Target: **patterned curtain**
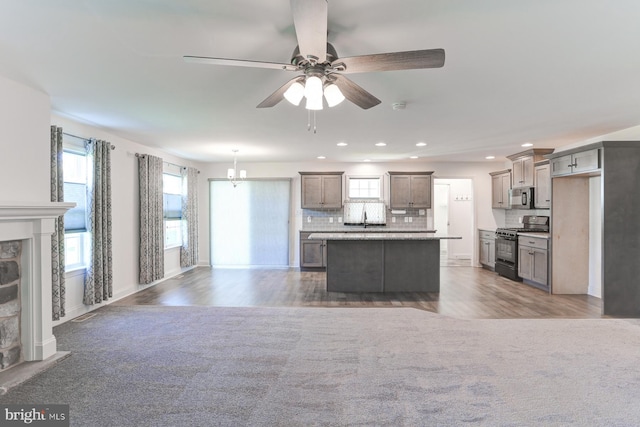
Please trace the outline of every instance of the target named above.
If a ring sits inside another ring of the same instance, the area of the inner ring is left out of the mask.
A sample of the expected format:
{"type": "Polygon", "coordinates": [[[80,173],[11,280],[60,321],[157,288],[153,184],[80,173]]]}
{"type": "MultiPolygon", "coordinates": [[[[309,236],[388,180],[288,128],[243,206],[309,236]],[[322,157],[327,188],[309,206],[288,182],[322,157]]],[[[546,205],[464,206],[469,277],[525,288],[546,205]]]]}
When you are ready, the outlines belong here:
{"type": "Polygon", "coordinates": [[[91,236],[91,256],[85,279],[84,304],[91,305],[105,301],[112,296],[112,233],[111,178],[111,151],[113,147],[109,142],[92,139],[86,143],[88,157],[93,166],[93,174],[88,177],[87,212],[87,228],[91,236]]]}
{"type": "Polygon", "coordinates": [[[183,182],[182,201],[182,237],[183,241],[180,253],[180,261],[181,267],[189,267],[197,264],[198,258],[198,215],[197,182],[198,172],[195,168],[187,167],[183,167],[181,173],[183,182]]]}
{"type": "MultiPolygon", "coordinates": [[[[52,316],[53,320],[58,320],[65,315],[65,273],[64,242],[64,216],[59,216],[55,221],[55,230],[52,236],[51,244],[52,262],[52,316]]],[[[63,161],[63,131],[61,127],[51,126],[51,202],[64,202],[63,161]]]]}
{"type": "Polygon", "coordinates": [[[161,158],[149,155],[138,155],[139,171],[140,219],[139,284],[147,284],[164,277],[164,232],[163,209],[163,162],[161,158]]]}

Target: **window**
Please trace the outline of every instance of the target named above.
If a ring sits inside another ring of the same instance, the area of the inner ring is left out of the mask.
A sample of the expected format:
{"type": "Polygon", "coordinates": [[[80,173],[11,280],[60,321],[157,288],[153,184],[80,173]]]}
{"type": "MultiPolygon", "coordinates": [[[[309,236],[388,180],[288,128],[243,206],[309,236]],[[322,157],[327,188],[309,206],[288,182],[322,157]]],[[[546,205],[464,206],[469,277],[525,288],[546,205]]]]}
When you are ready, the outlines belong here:
{"type": "Polygon", "coordinates": [[[65,269],[68,271],[85,268],[87,264],[88,250],[88,236],[86,219],[87,213],[87,185],[88,173],[87,158],[85,154],[66,150],[63,153],[63,173],[64,201],[77,203],[75,207],[67,211],[64,217],[65,227],[65,269]]]}
{"type": "Polygon", "coordinates": [[[347,198],[352,199],[381,199],[381,181],[380,177],[348,177],[347,198]]]}
{"type": "Polygon", "coordinates": [[[164,172],[163,177],[163,209],[165,229],[165,248],[173,247],[182,245],[182,177],[164,172]]]}

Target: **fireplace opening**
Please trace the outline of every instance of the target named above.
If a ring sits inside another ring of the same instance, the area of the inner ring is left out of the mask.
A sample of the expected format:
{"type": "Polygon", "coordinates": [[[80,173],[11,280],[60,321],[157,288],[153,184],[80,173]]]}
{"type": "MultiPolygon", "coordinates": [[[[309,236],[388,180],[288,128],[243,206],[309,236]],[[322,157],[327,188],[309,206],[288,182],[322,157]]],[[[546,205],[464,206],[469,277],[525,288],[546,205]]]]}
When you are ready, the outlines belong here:
{"type": "Polygon", "coordinates": [[[20,320],[21,314],[20,289],[22,246],[22,241],[12,241],[0,242],[0,372],[20,363],[22,359],[21,330],[20,320]]]}

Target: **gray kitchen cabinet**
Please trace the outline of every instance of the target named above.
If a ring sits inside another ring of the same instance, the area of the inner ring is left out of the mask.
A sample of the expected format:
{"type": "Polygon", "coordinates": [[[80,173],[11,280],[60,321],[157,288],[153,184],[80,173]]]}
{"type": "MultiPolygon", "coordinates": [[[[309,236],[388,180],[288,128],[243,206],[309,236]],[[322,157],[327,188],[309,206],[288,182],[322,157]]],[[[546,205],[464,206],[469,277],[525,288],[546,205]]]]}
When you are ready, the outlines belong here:
{"type": "Polygon", "coordinates": [[[533,186],[533,157],[528,156],[512,161],[512,177],[513,179],[512,184],[512,188],[533,186]]]}
{"type": "Polygon", "coordinates": [[[303,268],[314,268],[312,269],[326,268],[327,250],[327,245],[325,240],[308,240],[308,236],[313,233],[308,232],[300,232],[300,267],[303,268]]]}
{"type": "Polygon", "coordinates": [[[509,191],[511,188],[511,170],[503,170],[505,171],[494,172],[490,173],[492,181],[492,208],[497,209],[507,209],[510,207],[509,198],[509,191]]]}
{"type": "Polygon", "coordinates": [[[389,172],[390,178],[390,209],[405,209],[409,208],[420,209],[427,209],[431,208],[432,181],[431,176],[434,172],[389,172]]]}
{"type": "Polygon", "coordinates": [[[506,157],[512,161],[512,188],[527,187],[534,186],[534,163],[538,161],[544,160],[544,155],[552,153],[554,149],[531,149],[526,151],[512,155],[506,157]]]}
{"type": "Polygon", "coordinates": [[[584,173],[598,170],[600,167],[600,162],[599,149],[591,149],[585,151],[569,154],[551,159],[550,163],[551,167],[551,177],[584,173]]]}
{"type": "MultiPolygon", "coordinates": [[[[640,246],[637,241],[640,234],[640,200],[637,196],[640,179],[640,141],[603,141],[567,150],[549,156],[552,164],[561,158],[570,155],[578,159],[577,166],[571,166],[572,173],[555,176],[552,168],[553,207],[551,211],[550,272],[549,280],[552,294],[588,294],[592,292],[601,296],[602,314],[608,316],[640,318],[640,287],[637,282],[640,275],[640,246]],[[600,274],[591,274],[594,264],[600,268],[600,274]],[[592,169],[585,169],[590,164],[592,169]]],[[[566,165],[577,163],[570,160],[566,165]]]]}
{"type": "Polygon", "coordinates": [[[534,193],[534,207],[537,209],[549,209],[551,206],[551,177],[549,160],[544,163],[537,163],[534,167],[534,184],[535,188],[534,193]]]}
{"type": "Polygon", "coordinates": [[[540,237],[524,236],[518,236],[518,275],[526,282],[548,290],[548,239],[540,237]]]}
{"type": "Polygon", "coordinates": [[[494,270],[495,266],[495,232],[484,230],[479,230],[479,242],[480,246],[479,251],[479,261],[482,266],[487,269],[494,270]]]}
{"type": "Polygon", "coordinates": [[[301,176],[301,207],[304,209],[340,209],[342,206],[342,178],[343,172],[328,172],[324,173],[314,172],[298,172],[301,176]]]}

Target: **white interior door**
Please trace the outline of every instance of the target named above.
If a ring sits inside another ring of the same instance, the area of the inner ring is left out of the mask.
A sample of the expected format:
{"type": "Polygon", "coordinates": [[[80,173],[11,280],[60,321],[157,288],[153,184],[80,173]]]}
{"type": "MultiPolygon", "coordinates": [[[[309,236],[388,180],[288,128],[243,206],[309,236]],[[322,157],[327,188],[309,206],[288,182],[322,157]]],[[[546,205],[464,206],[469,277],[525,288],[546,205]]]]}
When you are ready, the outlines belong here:
{"type": "MultiPolygon", "coordinates": [[[[450,187],[449,183],[438,183],[436,179],[434,183],[434,203],[435,207],[434,212],[434,229],[436,229],[439,234],[449,234],[449,209],[450,187]]],[[[448,240],[445,239],[440,241],[441,257],[448,257],[448,240]]]]}
{"type": "Polygon", "coordinates": [[[459,239],[446,241],[446,257],[451,260],[456,260],[457,265],[470,265],[473,257],[473,249],[474,235],[473,226],[475,211],[475,206],[473,200],[473,180],[464,178],[457,179],[434,179],[434,223],[437,230],[441,229],[450,235],[462,237],[459,239]],[[458,263],[463,260],[462,264],[458,263]]]}

